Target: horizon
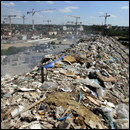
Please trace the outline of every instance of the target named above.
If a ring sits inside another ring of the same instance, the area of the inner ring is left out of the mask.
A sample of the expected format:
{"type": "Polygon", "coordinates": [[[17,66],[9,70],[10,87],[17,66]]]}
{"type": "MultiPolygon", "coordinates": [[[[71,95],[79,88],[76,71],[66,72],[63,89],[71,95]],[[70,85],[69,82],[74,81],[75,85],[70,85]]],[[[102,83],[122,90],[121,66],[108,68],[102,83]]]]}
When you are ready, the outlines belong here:
{"type": "MultiPolygon", "coordinates": [[[[28,14],[26,13],[28,12],[32,12],[32,8],[34,11],[38,11],[40,12],[35,12],[34,17],[34,24],[40,24],[45,25],[43,24],[48,24],[47,22],[43,22],[43,20],[51,20],[50,24],[62,25],[67,23],[67,21],[71,21],[76,22],[76,18],[74,17],[69,17],[68,15],[81,17],[78,20],[78,22],[82,22],[83,25],[101,25],[105,23],[105,17],[98,17],[101,16],[105,16],[107,12],[107,15],[110,15],[110,17],[107,17],[106,24],[110,24],[113,26],[129,26],[129,1],[1,1],[1,15],[16,15],[17,19],[12,17],[11,18],[11,24],[23,24],[23,20],[21,16],[25,15],[25,24],[32,24],[32,13],[28,14]]],[[[1,21],[3,21],[5,17],[1,17],[1,21]]],[[[8,23],[10,22],[5,22],[8,23]]]]}

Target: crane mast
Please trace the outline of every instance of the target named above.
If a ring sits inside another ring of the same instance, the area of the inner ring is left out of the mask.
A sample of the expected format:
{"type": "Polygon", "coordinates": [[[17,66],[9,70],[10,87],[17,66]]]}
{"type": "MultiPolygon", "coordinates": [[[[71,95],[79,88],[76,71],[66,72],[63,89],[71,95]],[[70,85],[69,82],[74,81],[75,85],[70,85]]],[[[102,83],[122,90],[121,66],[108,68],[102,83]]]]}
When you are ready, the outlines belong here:
{"type": "Polygon", "coordinates": [[[70,17],[75,17],[76,19],[76,37],[77,35],[77,27],[78,19],[80,19],[80,17],[76,16],[67,15],[70,17]]]}
{"type": "Polygon", "coordinates": [[[101,17],[105,17],[104,28],[103,35],[105,35],[105,30],[107,17],[110,17],[110,15],[107,15],[107,12],[105,16],[98,16],[101,17]]]}
{"type": "Polygon", "coordinates": [[[49,22],[51,22],[51,20],[45,20],[42,22],[48,22],[48,36],[49,34],[49,22]]]}
{"type": "MultiPolygon", "coordinates": [[[[74,22],[72,21],[67,21],[67,23],[72,23],[72,26],[74,22]]],[[[71,31],[73,32],[73,27],[71,27],[71,31]]]]}
{"type": "Polygon", "coordinates": [[[32,12],[27,12],[27,14],[33,13],[32,14],[32,30],[33,32],[32,32],[34,36],[34,17],[35,12],[47,11],[51,10],[55,10],[55,7],[54,9],[50,9],[37,11],[34,11],[34,9],[32,9],[32,12]]]}
{"type": "Polygon", "coordinates": [[[16,15],[2,15],[2,17],[8,17],[9,18],[10,28],[11,38],[11,42],[12,40],[12,36],[11,23],[11,17],[16,17],[16,15]]]}

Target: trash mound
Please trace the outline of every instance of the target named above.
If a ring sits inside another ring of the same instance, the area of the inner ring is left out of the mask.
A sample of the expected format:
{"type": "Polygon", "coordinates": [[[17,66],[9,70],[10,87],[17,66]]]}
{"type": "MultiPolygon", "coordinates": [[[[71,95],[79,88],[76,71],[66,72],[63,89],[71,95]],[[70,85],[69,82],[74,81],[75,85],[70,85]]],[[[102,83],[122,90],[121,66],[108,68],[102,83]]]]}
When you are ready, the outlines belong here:
{"type": "Polygon", "coordinates": [[[1,77],[1,129],[129,129],[129,58],[120,48],[118,44],[113,43],[112,38],[101,37],[103,38],[98,37],[94,40],[90,41],[83,41],[55,55],[50,54],[43,57],[41,61],[41,66],[35,66],[31,72],[27,72],[21,75],[16,75],[12,76],[8,75],[1,77]]]}

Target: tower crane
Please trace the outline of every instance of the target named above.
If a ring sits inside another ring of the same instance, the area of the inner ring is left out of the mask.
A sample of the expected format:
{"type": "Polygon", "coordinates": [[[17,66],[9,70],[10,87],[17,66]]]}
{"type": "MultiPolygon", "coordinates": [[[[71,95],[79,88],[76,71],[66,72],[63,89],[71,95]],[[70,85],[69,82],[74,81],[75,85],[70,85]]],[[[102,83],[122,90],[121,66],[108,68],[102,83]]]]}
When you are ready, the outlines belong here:
{"type": "Polygon", "coordinates": [[[8,17],[9,18],[10,28],[11,38],[11,42],[12,40],[12,36],[11,23],[11,17],[16,17],[16,15],[2,15],[2,17],[8,17]]]}
{"type": "Polygon", "coordinates": [[[1,21],[3,22],[3,26],[4,34],[5,36],[5,28],[4,27],[5,21],[1,21]]]}
{"type": "Polygon", "coordinates": [[[76,36],[77,34],[77,25],[78,21],[77,23],[78,19],[79,19],[81,18],[77,16],[67,15],[70,17],[75,17],[76,19],[76,36]]]}
{"type": "Polygon", "coordinates": [[[98,16],[101,17],[105,17],[104,29],[103,34],[104,36],[105,32],[106,22],[107,17],[110,17],[110,15],[107,15],[107,12],[105,16],[98,16]]]}
{"type": "Polygon", "coordinates": [[[3,22],[3,30],[4,30],[4,35],[5,35],[5,27],[4,27],[5,22],[7,22],[8,20],[7,18],[4,18],[4,21],[2,21],[3,22]],[[5,21],[6,20],[6,21],[5,21]]]}
{"type": "Polygon", "coordinates": [[[25,33],[25,26],[24,25],[25,15],[23,13],[23,16],[21,16],[23,19],[23,25],[24,35],[25,33]]]}
{"type": "MultiPolygon", "coordinates": [[[[72,23],[72,26],[74,22],[72,21],[67,21],[67,23],[72,23]]],[[[73,33],[73,26],[71,29],[73,33]]]]}
{"type": "Polygon", "coordinates": [[[62,37],[63,35],[63,29],[64,23],[62,23],[62,37]]]}
{"type": "Polygon", "coordinates": [[[25,34],[25,26],[24,25],[25,15],[23,13],[23,15],[19,17],[15,17],[15,19],[23,18],[23,28],[25,34]]]}
{"type": "Polygon", "coordinates": [[[43,20],[43,22],[48,22],[48,36],[49,34],[49,22],[51,22],[51,20],[43,20]]]}
{"type": "Polygon", "coordinates": [[[105,17],[105,27],[106,25],[106,21],[107,17],[110,17],[110,15],[107,15],[107,12],[105,16],[98,16],[101,17],[105,17]]]}
{"type": "Polygon", "coordinates": [[[27,14],[33,13],[32,14],[32,24],[33,36],[34,34],[34,16],[35,12],[47,11],[51,10],[55,10],[55,8],[53,9],[49,9],[37,11],[34,11],[34,9],[32,9],[32,12],[27,12],[27,14]]]}

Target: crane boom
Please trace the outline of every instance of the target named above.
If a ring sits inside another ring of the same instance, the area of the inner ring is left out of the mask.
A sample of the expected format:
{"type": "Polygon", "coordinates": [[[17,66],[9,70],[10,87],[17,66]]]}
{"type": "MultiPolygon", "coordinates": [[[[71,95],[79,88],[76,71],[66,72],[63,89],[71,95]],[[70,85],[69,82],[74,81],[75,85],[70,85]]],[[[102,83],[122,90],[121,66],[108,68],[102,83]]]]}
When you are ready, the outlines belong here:
{"type": "Polygon", "coordinates": [[[34,34],[34,16],[35,12],[40,12],[52,10],[55,10],[55,8],[53,9],[49,9],[37,11],[34,11],[34,9],[32,9],[32,12],[29,12],[28,10],[27,14],[33,13],[32,14],[32,24],[33,36],[34,34]]]}
{"type": "Polygon", "coordinates": [[[77,20],[81,18],[77,16],[67,15],[70,17],[75,17],[76,19],[76,36],[77,34],[77,22],[78,24],[77,20]]]}
{"type": "Polygon", "coordinates": [[[81,18],[77,16],[67,15],[71,17],[75,17],[80,19],[81,18]]]}
{"type": "Polygon", "coordinates": [[[110,17],[110,15],[107,15],[107,12],[105,16],[98,16],[101,17],[105,17],[105,24],[104,22],[105,26],[104,24],[104,29],[103,36],[105,34],[105,30],[106,22],[107,17],[110,17]]]}
{"type": "Polygon", "coordinates": [[[11,23],[11,17],[16,17],[16,15],[0,15],[3,17],[8,17],[9,18],[10,28],[11,38],[11,42],[12,40],[12,36],[11,23]]]}

